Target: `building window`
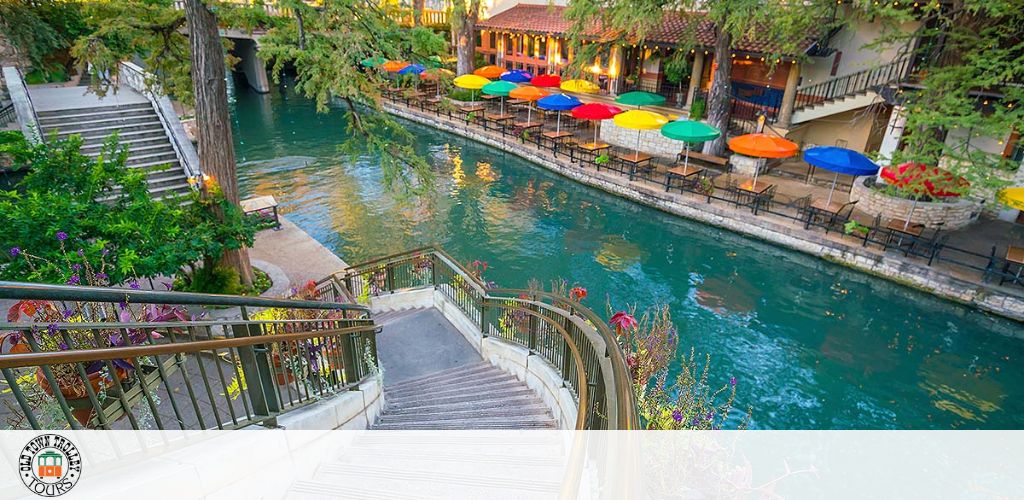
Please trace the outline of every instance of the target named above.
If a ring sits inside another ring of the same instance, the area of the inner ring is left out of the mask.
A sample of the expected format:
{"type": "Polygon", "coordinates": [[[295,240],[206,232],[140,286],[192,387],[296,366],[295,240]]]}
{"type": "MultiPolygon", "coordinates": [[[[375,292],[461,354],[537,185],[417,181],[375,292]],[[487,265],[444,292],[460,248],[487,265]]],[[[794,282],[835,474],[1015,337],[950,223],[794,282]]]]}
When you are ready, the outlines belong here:
{"type": "Polygon", "coordinates": [[[515,42],[514,38],[504,35],[503,34],[505,46],[505,55],[512,55],[514,50],[513,46],[515,42]]]}
{"type": "Polygon", "coordinates": [[[475,46],[478,47],[483,47],[483,43],[482,32],[480,31],[476,31],[475,36],[475,46]]]}
{"type": "Polygon", "coordinates": [[[523,43],[523,47],[522,54],[527,57],[532,57],[533,55],[532,51],[533,43],[532,37],[528,36],[524,36],[523,43]]]}
{"type": "Polygon", "coordinates": [[[489,48],[493,48],[492,49],[497,47],[496,42],[496,33],[494,32],[488,32],[488,38],[489,48]]]}
{"type": "Polygon", "coordinates": [[[560,56],[563,63],[569,63],[569,44],[567,40],[562,40],[560,43],[560,56]]]}
{"type": "Polygon", "coordinates": [[[537,51],[541,59],[547,59],[547,37],[540,37],[537,46],[537,51]]]}

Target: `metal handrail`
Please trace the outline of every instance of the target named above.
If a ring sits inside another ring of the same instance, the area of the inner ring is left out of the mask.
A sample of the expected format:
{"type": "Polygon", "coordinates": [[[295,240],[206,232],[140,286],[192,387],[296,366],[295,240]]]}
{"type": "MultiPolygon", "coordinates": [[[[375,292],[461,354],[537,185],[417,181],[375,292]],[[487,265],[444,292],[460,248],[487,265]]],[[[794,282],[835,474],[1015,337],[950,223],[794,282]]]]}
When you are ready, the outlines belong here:
{"type": "MultiPolygon", "coordinates": [[[[396,253],[351,266],[331,276],[347,284],[366,273],[385,272],[384,282],[395,286],[386,286],[378,292],[392,292],[404,288],[394,283],[393,268],[395,264],[405,264],[416,258],[433,257],[435,263],[443,264],[468,284],[479,296],[472,305],[474,309],[473,314],[480,314],[477,319],[467,312],[471,320],[479,320],[482,326],[485,319],[483,311],[487,304],[502,301],[520,301],[520,295],[529,296],[528,301],[536,306],[543,307],[563,317],[568,321],[577,321],[581,318],[594,330],[604,344],[603,352],[612,367],[610,375],[613,383],[616,422],[611,422],[616,429],[635,429],[639,427],[639,422],[631,378],[622,352],[613,333],[601,318],[588,308],[565,298],[544,291],[517,289],[488,289],[484,283],[467,270],[463,265],[437,246],[426,246],[413,250],[396,253]],[[566,306],[567,313],[560,306],[566,306]]],[[[437,273],[433,269],[430,285],[424,284],[420,286],[437,286],[437,273]]],[[[569,348],[579,353],[579,346],[569,337],[566,342],[573,345],[569,348]]],[[[581,413],[587,402],[582,401],[579,406],[581,413]]],[[[325,283],[330,278],[320,281],[325,283]]]]}
{"type": "Polygon", "coordinates": [[[355,304],[260,297],[253,297],[185,292],[169,292],[101,287],[77,286],[0,281],[0,299],[24,299],[104,302],[117,303],[123,301],[128,303],[149,304],[229,306],[335,310],[351,310],[369,313],[369,308],[355,304]]]}
{"type": "Polygon", "coordinates": [[[816,84],[799,87],[796,92],[796,98],[795,109],[816,105],[841,97],[847,96],[897,81],[905,77],[911,66],[911,57],[901,57],[887,64],[862,70],[851,74],[837,76],[816,84]]]}
{"type": "MultiPolygon", "coordinates": [[[[0,282],[0,299],[31,300],[42,302],[78,302],[83,311],[134,310],[136,304],[239,306],[242,319],[201,319],[148,322],[107,321],[87,315],[79,323],[67,317],[61,322],[0,322],[0,334],[14,333],[25,350],[0,356],[0,369],[21,416],[33,429],[59,427],[112,429],[118,419],[127,417],[133,429],[146,428],[145,418],[152,418],[157,428],[234,428],[275,421],[278,415],[355,387],[374,375],[377,355],[375,337],[378,330],[365,306],[332,302],[108,288],[0,282]],[[294,313],[268,315],[268,319],[251,319],[251,309],[276,308],[294,313]],[[162,400],[169,400],[174,416],[156,408],[162,400]],[[58,413],[42,409],[46,401],[56,402],[58,413]]],[[[334,282],[316,294],[331,299],[342,296],[334,282]]]]}

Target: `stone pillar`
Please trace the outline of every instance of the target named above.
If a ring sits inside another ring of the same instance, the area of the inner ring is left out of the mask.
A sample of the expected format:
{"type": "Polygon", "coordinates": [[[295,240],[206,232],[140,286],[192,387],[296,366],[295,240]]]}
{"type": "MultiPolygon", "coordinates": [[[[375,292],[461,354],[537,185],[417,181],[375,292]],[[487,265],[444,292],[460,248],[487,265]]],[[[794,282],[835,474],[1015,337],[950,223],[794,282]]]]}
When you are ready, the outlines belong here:
{"type": "Polygon", "coordinates": [[[698,50],[694,55],[691,74],[687,96],[685,105],[687,109],[691,106],[695,97],[697,91],[700,85],[701,76],[703,72],[705,54],[698,50]]]}
{"type": "Polygon", "coordinates": [[[239,63],[240,68],[245,75],[248,85],[261,94],[270,92],[270,86],[265,63],[258,55],[258,46],[256,40],[238,39],[233,41],[235,42],[235,52],[241,60],[239,63]]]}
{"type": "Polygon", "coordinates": [[[801,67],[799,63],[792,63],[789,71],[779,112],[778,123],[779,127],[787,129],[790,128],[795,105],[795,100],[797,96],[797,89],[800,77],[801,67]]]}
{"type": "Polygon", "coordinates": [[[506,41],[506,35],[503,33],[498,33],[496,37],[496,65],[500,66],[504,65],[506,41]]]}
{"type": "Polygon", "coordinates": [[[556,38],[552,36],[547,36],[546,49],[546,53],[545,55],[548,67],[548,73],[555,73],[557,70],[557,66],[555,63],[555,54],[559,53],[556,38]]]}
{"type": "MultiPolygon", "coordinates": [[[[878,164],[883,167],[889,166],[893,155],[897,150],[899,146],[907,119],[905,107],[899,105],[894,105],[879,148],[878,164]]],[[[880,170],[878,179],[881,180],[881,172],[880,170]]]]}

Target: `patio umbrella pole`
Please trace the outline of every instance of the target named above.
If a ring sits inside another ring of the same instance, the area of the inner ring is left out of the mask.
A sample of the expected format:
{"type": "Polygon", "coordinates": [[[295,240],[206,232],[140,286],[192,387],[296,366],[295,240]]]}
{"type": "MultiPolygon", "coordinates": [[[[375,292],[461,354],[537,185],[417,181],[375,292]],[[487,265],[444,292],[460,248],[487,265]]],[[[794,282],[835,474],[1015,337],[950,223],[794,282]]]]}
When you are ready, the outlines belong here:
{"type": "Polygon", "coordinates": [[[529,123],[531,122],[532,110],[532,104],[531,102],[528,106],[528,112],[527,123],[529,123]]]}
{"type": "Polygon", "coordinates": [[[826,204],[826,206],[830,205],[834,192],[837,182],[839,173],[837,172],[836,172],[831,188],[826,204]]]}
{"type": "Polygon", "coordinates": [[[594,140],[593,142],[596,146],[598,139],[598,130],[599,124],[596,120],[595,123],[594,140]]]}
{"type": "Polygon", "coordinates": [[[915,197],[913,201],[911,209],[905,222],[904,229],[905,230],[908,228],[913,214],[916,209],[916,205],[918,201],[918,197],[915,197]]]}
{"type": "Polygon", "coordinates": [[[636,150],[635,152],[637,159],[639,156],[639,149],[641,136],[641,132],[642,131],[638,130],[636,146],[636,150]]]}
{"type": "Polygon", "coordinates": [[[688,168],[688,160],[690,148],[689,143],[685,143],[684,152],[684,169],[688,168]]]}
{"type": "Polygon", "coordinates": [[[560,132],[560,123],[561,111],[556,111],[557,115],[556,122],[556,133],[560,132]]]}
{"type": "Polygon", "coordinates": [[[501,106],[500,113],[502,115],[504,115],[504,101],[505,97],[503,96],[502,96],[500,102],[500,108],[501,106]]]}
{"type": "Polygon", "coordinates": [[[755,172],[752,183],[751,189],[756,190],[756,184],[761,167],[763,159],[758,159],[758,161],[755,165],[755,172]]]}

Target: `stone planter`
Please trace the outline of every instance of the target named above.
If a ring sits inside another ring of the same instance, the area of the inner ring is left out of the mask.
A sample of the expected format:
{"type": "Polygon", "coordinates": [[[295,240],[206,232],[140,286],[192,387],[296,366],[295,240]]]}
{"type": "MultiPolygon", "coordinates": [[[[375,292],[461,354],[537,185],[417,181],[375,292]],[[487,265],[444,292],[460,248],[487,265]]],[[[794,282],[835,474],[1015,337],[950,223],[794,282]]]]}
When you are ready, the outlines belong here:
{"type": "Polygon", "coordinates": [[[746,156],[734,152],[729,158],[729,161],[732,167],[732,171],[737,174],[752,177],[758,172],[763,173],[764,165],[766,163],[763,159],[746,156]]]}
{"type": "MultiPolygon", "coordinates": [[[[914,209],[911,222],[921,224],[929,228],[940,228],[947,230],[963,228],[977,220],[982,211],[981,204],[974,200],[955,198],[950,200],[928,201],[919,201],[914,209]]],[[[872,216],[881,215],[883,222],[889,219],[898,219],[905,220],[914,205],[913,200],[895,197],[873,188],[875,179],[872,175],[855,179],[850,195],[850,201],[857,201],[856,209],[872,216]]]]}

